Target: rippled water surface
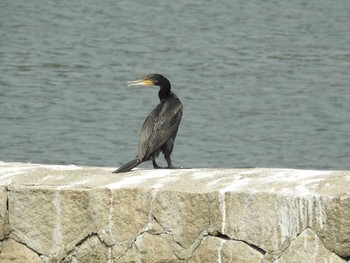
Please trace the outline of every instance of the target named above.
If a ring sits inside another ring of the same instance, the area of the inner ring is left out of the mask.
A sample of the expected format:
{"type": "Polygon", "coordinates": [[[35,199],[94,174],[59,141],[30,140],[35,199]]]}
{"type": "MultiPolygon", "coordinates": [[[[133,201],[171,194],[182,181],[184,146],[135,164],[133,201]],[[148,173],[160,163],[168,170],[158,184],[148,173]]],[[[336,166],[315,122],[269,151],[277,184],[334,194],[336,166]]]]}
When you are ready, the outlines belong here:
{"type": "MultiPolygon", "coordinates": [[[[170,79],[174,91],[183,102],[184,112],[173,155],[173,165],[189,167],[279,167],[317,169],[350,169],[350,0],[246,1],[240,0],[198,1],[194,0],[164,1],[159,0],[141,1],[80,1],[4,0],[0,5],[0,160],[30,162],[107,166],[119,166],[136,155],[139,131],[146,116],[158,102],[157,88],[127,88],[126,82],[152,72],[162,73],[170,79]]],[[[150,163],[141,167],[151,167],[150,163]]]]}

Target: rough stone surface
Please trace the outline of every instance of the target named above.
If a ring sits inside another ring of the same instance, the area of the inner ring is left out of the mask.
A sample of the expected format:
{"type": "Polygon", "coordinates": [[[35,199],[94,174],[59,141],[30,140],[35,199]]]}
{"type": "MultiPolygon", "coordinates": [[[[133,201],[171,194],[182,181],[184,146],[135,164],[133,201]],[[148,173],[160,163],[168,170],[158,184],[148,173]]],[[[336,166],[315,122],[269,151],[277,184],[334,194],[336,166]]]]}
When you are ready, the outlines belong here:
{"type": "Polygon", "coordinates": [[[71,263],[80,262],[85,263],[108,262],[109,256],[109,249],[101,242],[97,236],[93,235],[85,240],[84,242],[76,247],[73,252],[72,252],[64,259],[63,259],[62,263],[71,263]]]}
{"type": "Polygon", "coordinates": [[[218,238],[209,236],[204,238],[201,244],[197,250],[193,254],[193,255],[188,262],[191,263],[201,263],[224,262],[240,262],[245,263],[256,262],[260,262],[263,258],[262,253],[254,249],[245,243],[240,241],[228,240],[218,238]]]}
{"type": "Polygon", "coordinates": [[[48,255],[55,260],[60,261],[64,255],[75,247],[78,242],[92,233],[97,233],[98,230],[107,224],[108,218],[108,210],[103,211],[103,207],[107,209],[109,200],[107,191],[98,190],[93,192],[89,189],[69,188],[71,189],[59,189],[50,186],[46,187],[37,187],[17,186],[13,187],[9,186],[9,207],[10,237],[26,245],[41,254],[48,255]]]}
{"type": "Polygon", "coordinates": [[[136,239],[135,246],[137,250],[139,258],[144,262],[152,262],[156,263],[169,262],[181,262],[174,254],[165,237],[165,235],[153,235],[146,233],[136,239]]]}
{"type": "Polygon", "coordinates": [[[274,262],[276,263],[283,262],[288,263],[311,262],[325,262],[342,263],[345,261],[339,257],[325,248],[321,240],[312,229],[307,229],[301,233],[290,245],[285,251],[279,259],[274,262]],[[295,253],[296,250],[300,253],[295,253]]]}
{"type": "Polygon", "coordinates": [[[14,240],[9,239],[0,243],[0,262],[3,263],[43,263],[43,262],[37,254],[33,251],[25,246],[14,241],[14,240]]]}
{"type": "Polygon", "coordinates": [[[5,238],[8,225],[7,223],[8,218],[7,207],[7,191],[6,187],[0,186],[0,240],[4,239],[5,238]]]}
{"type": "Polygon", "coordinates": [[[349,262],[350,255],[350,171],[315,171],[280,169],[195,169],[173,170],[137,170],[123,174],[110,173],[116,168],[103,168],[12,163],[0,163],[0,262],[7,262],[9,256],[23,260],[18,262],[72,263],[87,262],[266,262],[349,262]],[[16,251],[12,256],[8,251],[16,251]]]}

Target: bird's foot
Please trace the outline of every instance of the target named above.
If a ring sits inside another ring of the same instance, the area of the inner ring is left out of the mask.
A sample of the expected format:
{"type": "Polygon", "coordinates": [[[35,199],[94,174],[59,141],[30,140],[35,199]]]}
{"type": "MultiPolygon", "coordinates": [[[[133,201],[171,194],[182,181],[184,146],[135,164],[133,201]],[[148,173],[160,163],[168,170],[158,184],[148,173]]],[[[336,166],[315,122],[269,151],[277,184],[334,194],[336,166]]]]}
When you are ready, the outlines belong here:
{"type": "Polygon", "coordinates": [[[166,169],[168,167],[162,167],[158,165],[157,165],[153,167],[155,168],[153,169],[166,169]]]}
{"type": "Polygon", "coordinates": [[[157,165],[153,167],[155,168],[153,169],[186,169],[184,167],[170,166],[164,167],[157,165]]]}
{"type": "Polygon", "coordinates": [[[165,169],[165,167],[162,167],[157,164],[155,160],[152,161],[152,162],[154,169],[165,169]]]}
{"type": "Polygon", "coordinates": [[[169,165],[169,162],[167,167],[163,167],[158,165],[154,159],[152,162],[154,169],[184,169],[184,167],[178,167],[174,166],[170,163],[169,165]]]}

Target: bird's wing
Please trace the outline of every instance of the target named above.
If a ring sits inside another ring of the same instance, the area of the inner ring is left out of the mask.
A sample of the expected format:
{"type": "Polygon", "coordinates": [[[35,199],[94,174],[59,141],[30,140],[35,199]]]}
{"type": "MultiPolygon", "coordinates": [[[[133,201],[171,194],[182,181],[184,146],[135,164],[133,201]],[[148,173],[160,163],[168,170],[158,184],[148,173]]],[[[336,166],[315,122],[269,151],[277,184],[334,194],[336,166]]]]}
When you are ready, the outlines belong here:
{"type": "Polygon", "coordinates": [[[143,162],[145,157],[147,158],[149,157],[145,156],[148,148],[150,144],[150,142],[155,125],[157,123],[158,119],[159,112],[161,111],[161,105],[159,104],[148,116],[144,122],[141,130],[140,135],[138,150],[138,156],[143,162]]]}
{"type": "Polygon", "coordinates": [[[176,100],[168,101],[163,104],[159,104],[149,115],[146,119],[143,126],[141,130],[139,146],[139,151],[138,156],[143,160],[147,160],[165,144],[177,131],[181,120],[182,114],[182,104],[177,98],[176,100]]]}

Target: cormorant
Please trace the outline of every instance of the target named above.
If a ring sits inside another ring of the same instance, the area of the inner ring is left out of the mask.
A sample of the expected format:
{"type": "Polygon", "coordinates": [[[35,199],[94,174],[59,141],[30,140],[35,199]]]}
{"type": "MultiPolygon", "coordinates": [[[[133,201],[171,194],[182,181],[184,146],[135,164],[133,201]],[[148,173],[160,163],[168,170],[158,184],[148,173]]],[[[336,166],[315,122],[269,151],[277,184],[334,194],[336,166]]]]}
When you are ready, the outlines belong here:
{"type": "Polygon", "coordinates": [[[147,161],[152,160],[153,166],[155,169],[163,167],[157,166],[156,159],[162,151],[167,162],[168,168],[174,168],[171,161],[170,156],[173,150],[175,140],[182,115],[183,109],[182,103],[175,94],[171,90],[171,85],[168,79],[159,74],[149,74],[138,80],[128,82],[128,86],[144,85],[145,86],[159,86],[160,88],[158,94],[160,102],[148,116],[144,122],[141,130],[138,148],[138,155],[132,160],[118,168],[114,173],[120,173],[129,171],[141,163],[147,161]]]}

